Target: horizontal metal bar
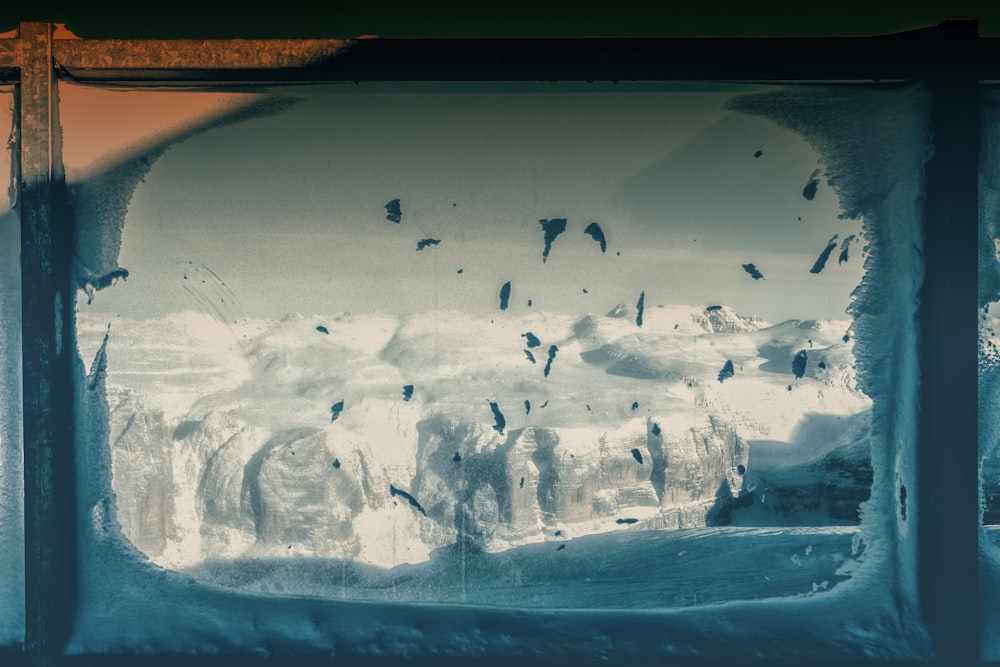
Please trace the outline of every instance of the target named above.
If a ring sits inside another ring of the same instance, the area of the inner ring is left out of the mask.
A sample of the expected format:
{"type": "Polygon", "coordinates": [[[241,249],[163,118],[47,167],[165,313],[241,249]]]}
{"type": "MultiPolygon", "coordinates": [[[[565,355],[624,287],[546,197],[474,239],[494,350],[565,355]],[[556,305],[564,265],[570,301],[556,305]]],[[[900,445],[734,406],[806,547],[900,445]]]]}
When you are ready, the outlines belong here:
{"type": "Polygon", "coordinates": [[[209,82],[409,80],[446,81],[549,80],[696,80],[877,81],[938,78],[956,70],[971,78],[1000,78],[1000,38],[983,38],[964,29],[947,28],[934,32],[863,38],[700,38],[640,39],[626,38],[514,39],[376,39],[352,41],[325,40],[139,41],[109,40],[55,41],[53,48],[58,66],[77,80],[126,82],[205,81],[209,82]]]}
{"type": "Polygon", "coordinates": [[[289,69],[314,65],[332,57],[349,48],[355,41],[338,39],[282,40],[57,40],[52,43],[53,58],[57,65],[66,70],[87,72],[93,75],[111,70],[174,71],[192,70],[209,71],[289,69]]]}
{"type": "MultiPolygon", "coordinates": [[[[971,78],[1000,79],[1000,38],[980,38],[974,21],[951,21],[929,29],[879,37],[675,38],[358,39],[104,40],[53,40],[52,55],[57,67],[77,80],[100,82],[246,82],[393,80],[487,81],[494,80],[714,80],[873,81],[934,78],[948,71],[960,71],[971,78]]],[[[0,39],[0,79],[13,80],[19,63],[19,39],[0,39]]]]}

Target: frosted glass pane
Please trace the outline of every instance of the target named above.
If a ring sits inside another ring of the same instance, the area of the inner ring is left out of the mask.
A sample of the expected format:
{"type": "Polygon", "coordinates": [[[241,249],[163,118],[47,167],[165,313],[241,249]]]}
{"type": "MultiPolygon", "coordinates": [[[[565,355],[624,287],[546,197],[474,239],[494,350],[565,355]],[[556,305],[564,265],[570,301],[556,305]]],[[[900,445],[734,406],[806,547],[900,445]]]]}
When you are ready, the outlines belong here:
{"type": "Polygon", "coordinates": [[[1000,365],[998,306],[1000,299],[1000,169],[996,159],[1000,152],[1000,94],[995,87],[987,87],[984,99],[979,189],[980,219],[979,302],[980,309],[979,388],[979,442],[981,462],[982,531],[980,535],[980,559],[983,660],[1000,660],[1000,645],[996,637],[996,630],[1000,625],[1000,446],[1000,433],[995,416],[1000,398],[997,382],[1000,365]]]}
{"type": "MultiPolygon", "coordinates": [[[[393,602],[442,602],[517,609],[669,609],[769,599],[839,600],[879,580],[912,595],[914,563],[897,561],[913,541],[904,498],[893,485],[912,481],[912,452],[886,437],[886,419],[903,435],[914,426],[912,383],[891,387],[880,373],[887,363],[914,378],[911,281],[873,293],[867,265],[915,278],[919,260],[870,250],[918,245],[926,103],[923,90],[825,92],[754,86],[355,84],[274,91],[165,133],[96,171],[81,158],[74,185],[83,227],[94,231],[81,260],[93,278],[78,302],[77,331],[89,389],[85,457],[94,471],[82,511],[99,553],[119,534],[158,567],[252,594],[393,602]],[[865,163],[856,117],[882,117],[871,146],[891,142],[891,160],[865,163]]],[[[63,112],[67,151],[85,153],[86,121],[63,112]]],[[[164,106],[188,93],[160,93],[164,106]]]]}
{"type": "MultiPolygon", "coordinates": [[[[11,197],[12,191],[6,188],[0,198],[0,374],[3,390],[0,400],[0,645],[20,645],[24,639],[24,571],[22,445],[21,406],[21,338],[20,263],[20,220],[11,197]]],[[[13,95],[10,88],[0,87],[0,126],[6,134],[11,132],[13,116],[13,95]]],[[[8,183],[13,187],[13,173],[11,166],[13,144],[5,141],[6,149],[0,153],[0,161],[9,176],[8,183]]]]}

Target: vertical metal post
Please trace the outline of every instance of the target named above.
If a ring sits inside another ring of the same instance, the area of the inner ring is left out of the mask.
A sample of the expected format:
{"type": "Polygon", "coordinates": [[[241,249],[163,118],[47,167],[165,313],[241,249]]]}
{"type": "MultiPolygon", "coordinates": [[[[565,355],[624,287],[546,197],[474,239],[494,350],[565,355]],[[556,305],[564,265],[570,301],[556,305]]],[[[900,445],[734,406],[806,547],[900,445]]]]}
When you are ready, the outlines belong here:
{"type": "Polygon", "coordinates": [[[17,95],[18,139],[20,155],[19,202],[22,236],[21,270],[22,282],[25,575],[26,647],[30,657],[45,665],[61,652],[67,634],[74,601],[75,537],[73,516],[72,389],[72,297],[71,280],[72,236],[71,217],[66,214],[66,193],[60,150],[57,91],[51,55],[53,25],[46,23],[21,23],[20,28],[20,85],[17,95]]]}
{"type": "MultiPolygon", "coordinates": [[[[939,72],[931,81],[935,154],[927,168],[925,257],[926,275],[921,294],[920,327],[921,390],[918,469],[920,508],[918,521],[919,571],[924,616],[939,664],[979,664],[978,597],[978,417],[977,390],[978,178],[980,98],[979,83],[967,74],[953,70],[939,72]]],[[[975,34],[954,36],[976,39],[975,34]]]]}

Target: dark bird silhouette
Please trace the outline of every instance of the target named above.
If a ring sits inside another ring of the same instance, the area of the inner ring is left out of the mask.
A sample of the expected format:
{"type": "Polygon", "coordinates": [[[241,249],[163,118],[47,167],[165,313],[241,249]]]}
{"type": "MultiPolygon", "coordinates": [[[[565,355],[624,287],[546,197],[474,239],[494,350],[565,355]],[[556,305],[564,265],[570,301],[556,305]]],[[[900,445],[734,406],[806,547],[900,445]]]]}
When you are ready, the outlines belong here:
{"type": "Polygon", "coordinates": [[[510,296],[511,288],[511,282],[507,281],[501,288],[499,294],[499,305],[501,310],[506,310],[508,306],[510,296]]]}
{"type": "Polygon", "coordinates": [[[397,224],[400,224],[402,215],[399,199],[394,199],[385,204],[385,209],[387,213],[386,220],[390,221],[397,224]]]}
{"type": "Polygon", "coordinates": [[[424,509],[416,499],[410,494],[397,488],[390,484],[389,488],[391,497],[397,496],[397,495],[407,500],[410,505],[416,509],[422,514],[426,516],[426,513],[424,509]]]}
{"type": "Polygon", "coordinates": [[[759,280],[765,278],[762,274],[753,263],[749,263],[745,264],[742,264],[742,268],[755,280],[759,280]]]}
{"type": "Polygon", "coordinates": [[[548,359],[543,373],[546,378],[548,376],[551,369],[551,365],[555,358],[559,348],[555,345],[551,345],[548,351],[548,359]]]}
{"type": "Polygon", "coordinates": [[[506,425],[505,419],[496,402],[490,401],[489,404],[495,420],[493,428],[502,436],[506,425]]]}
{"type": "Polygon", "coordinates": [[[557,236],[565,231],[567,222],[566,218],[557,218],[553,219],[541,219],[539,222],[543,229],[544,235],[543,264],[547,261],[552,245],[557,236]]]}
{"type": "Polygon", "coordinates": [[[838,246],[836,242],[839,235],[835,234],[828,243],[817,259],[810,271],[810,273],[818,274],[823,270],[828,259],[833,250],[838,246]]]}
{"type": "Polygon", "coordinates": [[[803,189],[802,195],[807,200],[813,200],[816,195],[819,183],[818,176],[821,170],[817,169],[811,173],[809,180],[803,189]]]}
{"type": "Polygon", "coordinates": [[[533,348],[541,346],[541,342],[531,331],[521,334],[522,337],[526,338],[526,343],[528,348],[533,348]]]}
{"type": "Polygon", "coordinates": [[[802,350],[797,353],[792,362],[792,368],[795,378],[799,379],[803,377],[807,366],[807,354],[805,350],[802,350]]]}
{"type": "Polygon", "coordinates": [[[840,253],[838,259],[838,264],[841,264],[847,262],[849,257],[849,249],[851,242],[855,240],[856,235],[852,234],[844,239],[841,245],[840,253]]]}
{"type": "Polygon", "coordinates": [[[606,238],[602,229],[597,222],[592,222],[585,228],[584,232],[600,245],[602,255],[606,252],[607,243],[606,242],[606,238]]]}

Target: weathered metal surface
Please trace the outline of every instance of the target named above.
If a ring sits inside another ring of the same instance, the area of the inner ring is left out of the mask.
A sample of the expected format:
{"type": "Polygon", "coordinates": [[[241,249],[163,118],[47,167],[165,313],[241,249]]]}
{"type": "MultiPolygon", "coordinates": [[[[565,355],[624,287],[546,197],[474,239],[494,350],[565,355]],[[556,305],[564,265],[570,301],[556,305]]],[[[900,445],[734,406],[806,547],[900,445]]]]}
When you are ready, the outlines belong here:
{"type": "Polygon", "coordinates": [[[833,38],[798,40],[794,38],[672,39],[368,39],[346,42],[343,49],[299,48],[310,41],[256,40],[151,42],[152,47],[134,50],[144,42],[87,40],[56,43],[56,63],[71,75],[89,81],[235,81],[273,82],[292,81],[468,81],[643,80],[647,81],[700,80],[834,81],[855,82],[916,80],[945,72],[953,62],[967,63],[971,75],[985,79],[1000,77],[1000,39],[971,36],[945,28],[938,37],[919,34],[877,38],[833,38]],[[184,45],[182,50],[162,51],[168,45],[184,45]]]}
{"type": "Polygon", "coordinates": [[[19,154],[18,205],[21,223],[24,485],[26,643],[29,654],[43,659],[58,652],[67,632],[75,580],[73,486],[72,294],[70,280],[72,239],[71,218],[65,214],[65,189],[61,159],[55,75],[51,65],[50,24],[28,23],[22,24],[19,42],[20,82],[16,92],[19,154]]]}
{"type": "MultiPolygon", "coordinates": [[[[971,74],[984,80],[998,77],[1000,38],[979,38],[975,21],[951,21],[929,29],[877,38],[851,37],[816,38],[805,41],[796,38],[656,39],[645,38],[553,39],[262,39],[188,40],[56,39],[51,46],[55,67],[82,81],[187,83],[196,81],[272,83],[306,80],[660,80],[743,79],[790,81],[880,81],[925,78],[962,61],[971,74]]],[[[0,77],[18,66],[17,39],[0,39],[0,77]]]]}
{"type": "Polygon", "coordinates": [[[19,60],[17,52],[19,40],[15,39],[0,39],[0,70],[8,68],[15,68],[19,66],[19,60]]]}
{"type": "Polygon", "coordinates": [[[332,57],[350,47],[355,41],[334,39],[286,40],[84,40],[59,41],[53,42],[53,57],[57,66],[69,70],[104,70],[127,69],[158,70],[229,70],[252,69],[290,69],[314,65],[332,57]]]}
{"type": "Polygon", "coordinates": [[[0,84],[15,82],[18,80],[18,65],[19,60],[17,55],[15,46],[16,42],[10,39],[0,39],[0,84]]]}
{"type": "Polygon", "coordinates": [[[925,268],[918,318],[920,342],[919,361],[921,391],[918,460],[918,549],[924,619],[934,639],[934,649],[943,664],[979,664],[979,625],[955,609],[976,613],[980,583],[976,577],[979,552],[975,537],[979,532],[978,356],[978,246],[979,184],[981,93],[977,80],[961,72],[928,82],[932,93],[932,118],[935,156],[927,165],[925,191],[925,240],[922,248],[925,268]]]}

